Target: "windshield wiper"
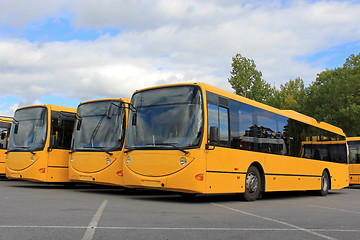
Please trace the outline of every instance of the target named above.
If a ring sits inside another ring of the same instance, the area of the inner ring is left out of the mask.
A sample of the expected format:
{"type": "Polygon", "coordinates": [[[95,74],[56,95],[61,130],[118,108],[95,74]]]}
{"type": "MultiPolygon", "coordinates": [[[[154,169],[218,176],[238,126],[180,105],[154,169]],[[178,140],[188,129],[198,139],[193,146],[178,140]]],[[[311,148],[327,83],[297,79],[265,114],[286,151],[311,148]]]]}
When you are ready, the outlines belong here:
{"type": "Polygon", "coordinates": [[[158,145],[163,146],[171,146],[175,149],[180,151],[186,154],[190,153],[182,148],[176,146],[175,143],[156,143],[152,146],[160,146],[158,145]]]}
{"type": "MultiPolygon", "coordinates": [[[[159,146],[170,146],[177,150],[178,150],[186,154],[189,154],[189,152],[179,147],[178,147],[173,143],[158,143],[154,144],[152,143],[150,144],[145,144],[145,146],[150,146],[154,147],[159,146]]],[[[129,153],[129,152],[139,149],[143,149],[147,147],[136,147],[134,148],[130,148],[124,151],[125,153],[129,153]]]]}
{"type": "Polygon", "coordinates": [[[30,147],[26,147],[24,146],[22,147],[16,147],[12,149],[11,149],[8,151],[6,152],[9,152],[19,150],[30,150],[30,154],[31,152],[34,156],[35,153],[33,151],[35,150],[30,147]]]}
{"type": "Polygon", "coordinates": [[[101,147],[89,146],[85,146],[82,148],[90,148],[103,150],[103,151],[111,156],[112,155],[114,154],[109,151],[111,150],[106,150],[106,148],[105,147],[101,147]]]}
{"type": "Polygon", "coordinates": [[[93,141],[94,141],[95,137],[97,134],[99,129],[102,122],[105,117],[106,116],[101,116],[101,117],[98,122],[90,138],[90,140],[89,144],[92,145],[93,141]]]}
{"type": "Polygon", "coordinates": [[[136,149],[132,148],[130,149],[128,149],[124,151],[124,153],[128,153],[136,149]]]}

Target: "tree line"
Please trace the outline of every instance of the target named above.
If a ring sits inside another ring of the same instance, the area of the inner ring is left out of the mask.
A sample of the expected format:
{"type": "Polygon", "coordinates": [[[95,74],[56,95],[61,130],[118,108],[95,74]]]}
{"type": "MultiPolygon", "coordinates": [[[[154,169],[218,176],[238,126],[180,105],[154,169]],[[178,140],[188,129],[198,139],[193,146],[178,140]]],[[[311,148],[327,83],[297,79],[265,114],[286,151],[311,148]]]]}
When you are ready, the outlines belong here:
{"type": "Polygon", "coordinates": [[[232,66],[231,75],[228,81],[237,94],[266,104],[281,109],[287,109],[296,111],[312,117],[319,121],[323,121],[342,128],[347,136],[360,136],[360,53],[357,55],[351,54],[341,68],[329,69],[317,74],[316,80],[306,87],[301,78],[291,79],[277,88],[266,82],[262,77],[261,71],[257,70],[254,60],[243,57],[240,53],[232,58],[232,66]]]}

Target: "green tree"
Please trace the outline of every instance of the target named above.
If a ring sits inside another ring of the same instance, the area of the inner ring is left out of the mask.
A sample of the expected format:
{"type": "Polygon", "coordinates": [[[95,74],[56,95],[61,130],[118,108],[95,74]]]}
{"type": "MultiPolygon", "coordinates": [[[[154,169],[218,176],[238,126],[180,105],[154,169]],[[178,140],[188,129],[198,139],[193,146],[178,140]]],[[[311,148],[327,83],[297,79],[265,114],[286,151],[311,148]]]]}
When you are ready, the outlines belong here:
{"type": "Polygon", "coordinates": [[[256,69],[256,64],[255,66],[254,60],[246,58],[240,55],[242,54],[238,54],[232,58],[232,66],[231,75],[228,80],[234,90],[235,90],[236,94],[255,100],[261,102],[265,102],[271,95],[271,89],[270,84],[266,83],[262,78],[262,73],[256,69]]]}
{"type": "Polygon", "coordinates": [[[289,79],[289,82],[280,85],[280,89],[278,90],[274,88],[272,92],[273,92],[272,96],[266,101],[266,105],[267,104],[280,109],[285,109],[294,110],[299,112],[303,112],[303,108],[306,96],[306,91],[304,83],[302,79],[301,78],[297,78],[294,80],[289,79]]]}
{"type": "Polygon", "coordinates": [[[357,55],[351,54],[343,66],[332,70],[327,70],[318,74],[316,81],[307,88],[307,95],[304,107],[305,114],[315,117],[318,120],[327,122],[337,126],[343,129],[347,136],[360,136],[360,123],[359,119],[360,113],[360,54],[357,55]]]}

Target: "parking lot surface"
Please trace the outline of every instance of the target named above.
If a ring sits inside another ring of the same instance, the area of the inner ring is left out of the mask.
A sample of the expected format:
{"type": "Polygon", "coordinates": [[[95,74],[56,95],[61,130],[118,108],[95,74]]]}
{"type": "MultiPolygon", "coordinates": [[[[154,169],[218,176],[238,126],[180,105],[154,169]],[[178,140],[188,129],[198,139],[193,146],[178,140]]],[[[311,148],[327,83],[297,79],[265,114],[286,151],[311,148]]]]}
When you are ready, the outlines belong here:
{"type": "Polygon", "coordinates": [[[236,195],[199,196],[193,199],[185,199],[174,193],[146,190],[140,190],[128,192],[120,188],[84,185],[67,188],[61,185],[37,183],[22,181],[11,181],[3,179],[0,182],[0,239],[144,239],[260,239],[360,239],[360,186],[353,186],[345,189],[331,191],[327,197],[312,196],[306,192],[296,192],[266,193],[263,199],[253,202],[244,202],[236,195]]]}

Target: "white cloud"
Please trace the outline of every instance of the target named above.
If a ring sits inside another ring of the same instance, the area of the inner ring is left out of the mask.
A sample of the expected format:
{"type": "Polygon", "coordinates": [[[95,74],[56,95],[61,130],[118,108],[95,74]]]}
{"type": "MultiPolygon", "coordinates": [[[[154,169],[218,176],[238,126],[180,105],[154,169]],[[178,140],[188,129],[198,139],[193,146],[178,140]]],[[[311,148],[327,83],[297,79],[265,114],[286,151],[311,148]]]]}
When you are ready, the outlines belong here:
{"type": "Polygon", "coordinates": [[[14,1],[0,1],[0,7],[1,11],[0,18],[0,22],[9,24],[10,26],[17,27],[22,27],[30,21],[38,20],[42,18],[54,15],[57,15],[61,13],[62,7],[66,2],[66,0],[49,1],[39,0],[30,0],[32,1],[24,0],[18,0],[14,1]]]}
{"type": "Polygon", "coordinates": [[[46,8],[39,7],[46,2],[40,0],[32,2],[31,8],[38,11],[28,11],[30,7],[27,1],[4,4],[0,2],[0,7],[4,13],[0,17],[0,22],[6,22],[14,26],[24,25],[29,21],[52,16],[59,17],[65,12],[73,17],[72,21],[76,27],[97,28],[105,27],[120,28],[121,32],[113,37],[106,35],[94,41],[82,41],[35,43],[17,39],[0,39],[0,82],[8,91],[0,93],[0,97],[11,93],[23,99],[27,103],[34,102],[45,94],[64,94],[69,97],[87,100],[97,96],[110,97],[129,97],[134,90],[154,85],[178,82],[205,82],[232,91],[226,79],[230,76],[231,58],[238,53],[254,60],[266,81],[278,85],[287,81],[291,78],[302,77],[307,84],[316,79],[316,74],[327,67],[320,64],[312,65],[304,60],[297,60],[338,45],[360,40],[360,28],[358,28],[360,5],[354,2],[332,1],[291,1],[282,6],[281,1],[187,1],[183,0],[163,1],[57,1],[46,8]]]}
{"type": "Polygon", "coordinates": [[[17,103],[11,106],[10,107],[9,109],[5,110],[1,111],[3,110],[0,110],[0,116],[8,116],[12,117],[16,109],[17,109],[21,106],[17,103]]]}

